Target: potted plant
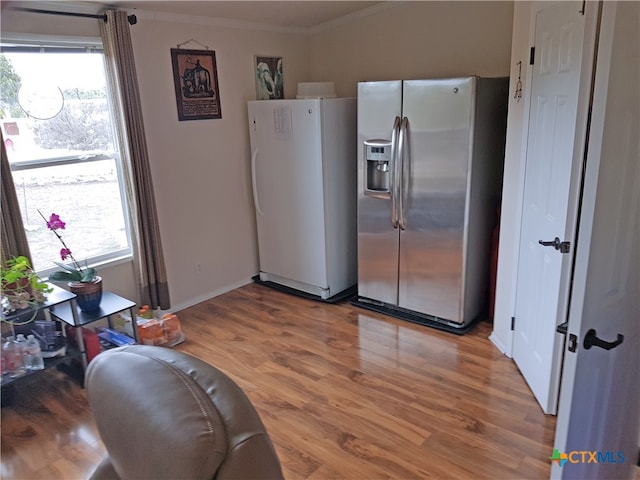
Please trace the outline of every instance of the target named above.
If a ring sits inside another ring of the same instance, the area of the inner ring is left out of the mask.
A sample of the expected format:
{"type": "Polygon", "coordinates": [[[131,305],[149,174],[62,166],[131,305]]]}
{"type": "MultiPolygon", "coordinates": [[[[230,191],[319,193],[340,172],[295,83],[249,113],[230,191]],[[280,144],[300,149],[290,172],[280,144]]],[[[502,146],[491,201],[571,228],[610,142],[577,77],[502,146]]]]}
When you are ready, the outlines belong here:
{"type": "Polygon", "coordinates": [[[59,215],[52,213],[48,221],[40,211],[38,211],[45,221],[48,227],[56,236],[61,243],[63,248],[60,251],[61,261],[70,260],[71,264],[57,262],[53,262],[64,270],[53,272],[49,277],[49,281],[66,282],[71,292],[76,294],[76,300],[80,309],[85,312],[91,312],[99,310],[102,296],[102,278],[97,275],[96,269],[87,265],[81,267],[79,263],[75,258],[58,231],[65,229],[66,223],[62,221],[59,215]]]}
{"type": "Polygon", "coordinates": [[[3,314],[11,314],[17,311],[31,307],[43,302],[46,300],[46,294],[51,291],[50,286],[43,282],[32,268],[29,259],[25,256],[16,256],[6,260],[0,267],[0,295],[2,298],[2,308],[3,314]]]}

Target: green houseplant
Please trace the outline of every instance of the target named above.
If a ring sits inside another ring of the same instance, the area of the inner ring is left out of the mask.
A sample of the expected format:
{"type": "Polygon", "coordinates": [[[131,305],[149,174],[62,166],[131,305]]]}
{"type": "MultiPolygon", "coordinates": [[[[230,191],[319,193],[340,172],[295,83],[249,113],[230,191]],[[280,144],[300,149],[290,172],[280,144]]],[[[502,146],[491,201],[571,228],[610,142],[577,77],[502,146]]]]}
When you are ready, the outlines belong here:
{"type": "Polygon", "coordinates": [[[25,256],[16,256],[8,259],[0,266],[0,295],[2,298],[2,308],[3,314],[11,314],[16,311],[28,308],[46,300],[46,294],[51,291],[50,286],[43,282],[32,268],[29,259],[25,256]]]}
{"type": "Polygon", "coordinates": [[[97,311],[100,307],[100,303],[102,296],[102,278],[97,275],[96,269],[87,265],[83,267],[80,264],[75,258],[62,237],[59,231],[66,229],[66,223],[62,221],[59,215],[52,213],[48,220],[38,211],[45,221],[48,227],[56,236],[62,245],[60,252],[61,261],[70,260],[70,263],[53,262],[63,270],[54,272],[49,276],[49,280],[59,282],[67,282],[69,288],[71,292],[76,294],[76,300],[81,310],[87,312],[97,311]]]}

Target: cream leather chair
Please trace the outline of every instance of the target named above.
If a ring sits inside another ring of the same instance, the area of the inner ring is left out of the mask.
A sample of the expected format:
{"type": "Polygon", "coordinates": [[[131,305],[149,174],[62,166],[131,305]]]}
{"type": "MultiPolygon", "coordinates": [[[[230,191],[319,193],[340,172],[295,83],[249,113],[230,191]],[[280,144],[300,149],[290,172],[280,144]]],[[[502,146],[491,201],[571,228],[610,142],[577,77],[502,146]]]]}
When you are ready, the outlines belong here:
{"type": "Polygon", "coordinates": [[[91,408],[108,455],[92,475],[91,479],[283,479],[280,463],[270,439],[256,411],[242,390],[226,375],[214,367],[190,355],[167,348],[139,345],[118,348],[101,353],[90,364],[86,372],[85,385],[91,408]]]}

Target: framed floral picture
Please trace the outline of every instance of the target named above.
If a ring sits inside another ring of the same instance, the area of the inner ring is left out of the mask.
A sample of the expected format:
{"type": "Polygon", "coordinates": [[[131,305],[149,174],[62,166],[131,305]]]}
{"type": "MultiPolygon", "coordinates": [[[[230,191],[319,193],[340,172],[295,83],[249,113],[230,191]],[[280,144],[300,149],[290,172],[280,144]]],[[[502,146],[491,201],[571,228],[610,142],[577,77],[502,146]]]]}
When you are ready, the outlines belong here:
{"type": "Polygon", "coordinates": [[[175,90],[179,121],[222,118],[221,112],[215,51],[203,50],[193,50],[171,49],[171,53],[175,90]]]}
{"type": "Polygon", "coordinates": [[[284,99],[283,72],[283,68],[282,57],[274,57],[254,55],[254,66],[256,89],[256,100],[284,99]]]}

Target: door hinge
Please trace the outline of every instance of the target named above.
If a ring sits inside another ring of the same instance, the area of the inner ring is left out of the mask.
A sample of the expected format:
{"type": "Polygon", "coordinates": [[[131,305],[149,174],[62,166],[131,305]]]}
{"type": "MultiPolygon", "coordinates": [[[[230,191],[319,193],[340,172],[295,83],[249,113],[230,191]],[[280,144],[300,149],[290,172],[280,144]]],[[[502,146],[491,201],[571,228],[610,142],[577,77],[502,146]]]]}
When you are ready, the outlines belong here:
{"type": "Polygon", "coordinates": [[[535,46],[532,46],[530,49],[530,59],[529,63],[530,65],[534,65],[535,53],[535,46]]]}
{"type": "Polygon", "coordinates": [[[515,323],[515,317],[511,317],[511,331],[514,331],[515,323]]]}
{"type": "Polygon", "coordinates": [[[583,0],[582,5],[581,11],[577,12],[584,16],[585,14],[586,0],[583,0]]]}

